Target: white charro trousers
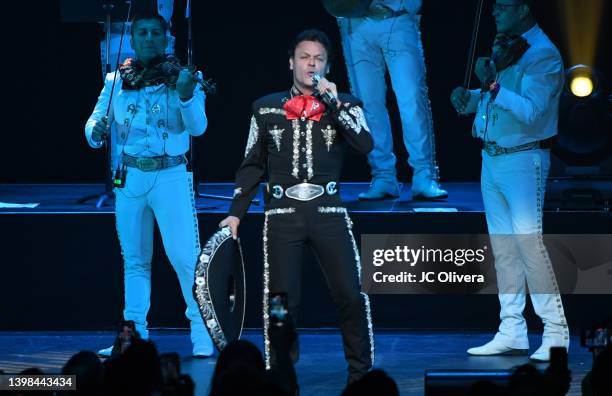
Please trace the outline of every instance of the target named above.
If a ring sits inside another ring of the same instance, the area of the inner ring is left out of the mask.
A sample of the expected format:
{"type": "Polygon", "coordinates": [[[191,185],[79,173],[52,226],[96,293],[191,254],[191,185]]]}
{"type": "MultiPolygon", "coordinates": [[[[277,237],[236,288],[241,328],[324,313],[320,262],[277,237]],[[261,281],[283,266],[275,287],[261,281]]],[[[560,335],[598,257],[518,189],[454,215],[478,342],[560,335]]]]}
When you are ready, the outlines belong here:
{"type": "Polygon", "coordinates": [[[486,152],[482,151],[482,165],[481,186],[487,223],[494,253],[501,309],[500,315],[501,323],[495,338],[507,347],[522,349],[528,349],[527,327],[523,314],[526,301],[526,291],[528,286],[532,303],[536,314],[542,319],[544,326],[543,342],[558,346],[569,346],[569,332],[557,283],[551,262],[542,238],[543,232],[542,223],[545,186],[550,166],[550,150],[539,149],[495,156],[489,156],[486,152]]]}
{"type": "Polygon", "coordinates": [[[438,170],[435,160],[435,148],[432,117],[426,82],[426,69],[420,34],[420,15],[405,14],[400,16],[383,20],[375,20],[368,18],[338,18],[347,67],[352,93],[363,101],[366,120],[370,128],[374,142],[374,148],[368,156],[373,180],[396,182],[396,157],[393,152],[393,140],[389,116],[386,106],[386,87],[385,73],[387,68],[397,101],[402,127],[404,144],[409,154],[408,163],[414,170],[413,182],[423,182],[430,179],[438,180],[438,170]]]}
{"type": "Polygon", "coordinates": [[[116,225],[124,262],[125,301],[124,320],[134,320],[137,329],[143,338],[148,338],[147,317],[150,305],[151,283],[151,263],[153,251],[153,242],[154,220],[158,223],[166,254],[177,275],[185,302],[187,306],[186,315],[190,321],[192,342],[197,345],[210,340],[192,292],[194,281],[195,267],[200,251],[198,224],[193,187],[192,174],[186,171],[185,164],[158,171],[144,172],[132,167],[128,168],[125,188],[115,189],[116,199],[116,225]]]}

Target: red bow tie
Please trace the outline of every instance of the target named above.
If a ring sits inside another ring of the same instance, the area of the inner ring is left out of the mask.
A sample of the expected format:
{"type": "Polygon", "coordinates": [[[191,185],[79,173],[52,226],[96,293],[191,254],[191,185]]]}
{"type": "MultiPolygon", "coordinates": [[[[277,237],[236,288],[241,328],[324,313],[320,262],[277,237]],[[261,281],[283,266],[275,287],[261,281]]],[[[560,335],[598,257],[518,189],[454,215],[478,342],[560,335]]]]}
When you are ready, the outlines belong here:
{"type": "Polygon", "coordinates": [[[285,103],[283,107],[286,111],[286,116],[287,120],[291,120],[301,118],[305,118],[319,122],[325,110],[325,105],[314,97],[307,95],[301,95],[294,97],[285,103]]]}

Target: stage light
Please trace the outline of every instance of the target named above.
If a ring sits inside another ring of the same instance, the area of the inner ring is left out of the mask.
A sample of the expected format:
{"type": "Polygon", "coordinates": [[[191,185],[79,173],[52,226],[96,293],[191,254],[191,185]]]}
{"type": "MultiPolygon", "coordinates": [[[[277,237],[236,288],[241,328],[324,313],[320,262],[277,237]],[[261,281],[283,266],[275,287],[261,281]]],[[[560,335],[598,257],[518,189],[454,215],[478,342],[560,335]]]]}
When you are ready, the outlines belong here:
{"type": "Polygon", "coordinates": [[[582,64],[578,64],[566,70],[566,81],[568,84],[569,91],[576,97],[583,98],[590,96],[594,91],[599,89],[599,84],[596,72],[589,66],[582,64]]]}
{"type": "Polygon", "coordinates": [[[590,95],[593,91],[593,83],[591,79],[587,77],[576,77],[571,81],[570,86],[571,91],[575,96],[580,97],[586,97],[590,95]]]}
{"type": "Polygon", "coordinates": [[[612,202],[612,190],[609,186],[612,179],[612,103],[608,84],[604,75],[594,68],[584,65],[576,65],[566,70],[566,83],[560,99],[558,130],[558,134],[552,150],[554,154],[550,171],[550,182],[547,187],[547,197],[544,209],[551,210],[567,209],[574,210],[609,210],[609,202],[612,202]]]}
{"type": "Polygon", "coordinates": [[[607,89],[605,81],[600,72],[587,65],[579,64],[567,69],[565,73],[566,86],[560,100],[559,131],[555,152],[566,164],[576,166],[588,166],[597,164],[610,155],[612,143],[612,134],[610,130],[610,118],[607,89]]]}

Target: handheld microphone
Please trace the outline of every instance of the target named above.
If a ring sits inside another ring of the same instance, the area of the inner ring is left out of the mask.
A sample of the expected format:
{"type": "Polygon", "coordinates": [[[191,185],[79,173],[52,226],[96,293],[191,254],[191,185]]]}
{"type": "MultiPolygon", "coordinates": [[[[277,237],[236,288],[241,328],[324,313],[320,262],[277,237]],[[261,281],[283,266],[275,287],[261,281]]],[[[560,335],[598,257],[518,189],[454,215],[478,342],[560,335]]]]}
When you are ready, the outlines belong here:
{"type": "Polygon", "coordinates": [[[312,77],[313,82],[315,87],[316,93],[314,96],[316,96],[320,97],[323,102],[334,110],[338,109],[337,108],[337,101],[333,94],[329,91],[322,92],[318,91],[317,86],[317,85],[321,79],[320,75],[316,73],[314,73],[312,77]]]}

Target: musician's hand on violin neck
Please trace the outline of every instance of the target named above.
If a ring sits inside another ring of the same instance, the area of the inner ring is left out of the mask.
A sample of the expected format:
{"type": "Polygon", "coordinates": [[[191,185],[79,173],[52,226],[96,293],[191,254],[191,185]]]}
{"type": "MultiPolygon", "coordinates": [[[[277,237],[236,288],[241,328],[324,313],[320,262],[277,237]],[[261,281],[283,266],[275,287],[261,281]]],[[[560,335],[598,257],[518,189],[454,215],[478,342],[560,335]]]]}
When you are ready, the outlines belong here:
{"type": "Polygon", "coordinates": [[[193,73],[187,68],[182,68],[179,73],[178,78],[176,84],[176,90],[181,100],[184,101],[190,100],[193,95],[193,92],[195,88],[196,82],[193,77],[193,73]]]}
{"type": "Polygon", "coordinates": [[[475,69],[475,73],[481,82],[482,86],[487,86],[495,81],[497,71],[494,62],[488,57],[479,57],[476,63],[475,69]]]}

